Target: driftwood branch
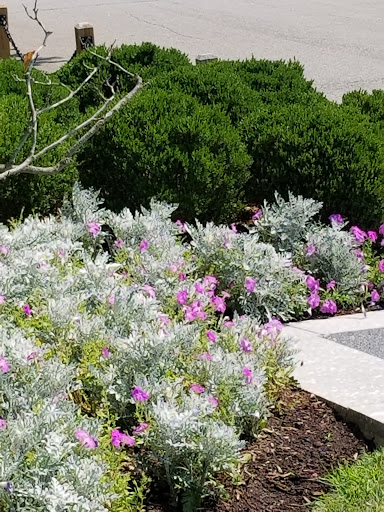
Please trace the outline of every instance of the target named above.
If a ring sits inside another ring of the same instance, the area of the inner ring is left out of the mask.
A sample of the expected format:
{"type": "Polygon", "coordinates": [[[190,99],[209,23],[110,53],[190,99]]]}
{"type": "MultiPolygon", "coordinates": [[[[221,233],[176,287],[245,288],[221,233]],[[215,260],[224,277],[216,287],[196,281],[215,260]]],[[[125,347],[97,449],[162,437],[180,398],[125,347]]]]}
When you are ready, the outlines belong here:
{"type": "Polygon", "coordinates": [[[16,149],[8,162],[0,165],[0,181],[19,174],[29,174],[52,175],[60,172],[70,165],[73,158],[88,140],[97,133],[106,122],[138,93],[144,86],[141,77],[130,72],[111,59],[112,46],[109,50],[107,56],[103,56],[91,49],[84,50],[90,53],[102,61],[105,61],[135,80],[135,87],[112,105],[117,98],[114,86],[107,81],[111,94],[107,99],[101,94],[103,102],[99,109],[84,121],[71,129],[61,137],[38,151],[37,150],[38,128],[39,115],[64,105],[79,93],[85,85],[89,83],[99,70],[99,65],[92,68],[85,66],[89,71],[88,75],[77,88],[73,90],[64,84],[51,81],[49,77],[45,77],[46,82],[38,81],[31,75],[41,51],[46,47],[47,41],[52,32],[46,30],[38,15],[38,0],[34,0],[34,6],[31,14],[24,4],[24,8],[28,17],[39,25],[43,33],[43,41],[37,50],[26,54],[25,65],[25,79],[15,77],[19,81],[25,81],[30,113],[30,121],[26,130],[16,149]],[[37,109],[33,97],[33,84],[52,86],[62,86],[68,90],[67,96],[53,104],[37,109]],[[35,162],[45,154],[77,135],[81,136],[73,143],[56,165],[46,167],[36,166],[35,162]],[[31,137],[32,143],[27,157],[20,163],[16,164],[17,157],[31,137]]]}

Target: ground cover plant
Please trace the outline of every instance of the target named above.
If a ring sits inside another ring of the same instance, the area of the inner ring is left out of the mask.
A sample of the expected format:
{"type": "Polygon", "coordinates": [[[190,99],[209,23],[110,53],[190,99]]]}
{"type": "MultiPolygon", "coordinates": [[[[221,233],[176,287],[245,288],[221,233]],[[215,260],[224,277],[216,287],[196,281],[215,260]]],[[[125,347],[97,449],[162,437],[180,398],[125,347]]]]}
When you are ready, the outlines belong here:
{"type": "MultiPolygon", "coordinates": [[[[0,229],[0,384],[0,498],[3,510],[39,510],[43,502],[53,510],[142,510],[150,478],[168,487],[173,502],[187,511],[197,509],[203,496],[221,491],[217,476],[226,473],[236,479],[245,437],[256,433],[265,421],[277,392],[288,383],[292,365],[292,351],[281,335],[282,321],[318,311],[332,315],[343,302],[360,300],[360,289],[369,275],[381,280],[382,264],[371,252],[373,233],[367,234],[355,226],[347,232],[339,215],[333,217],[328,227],[315,220],[322,204],[291,196],[288,202],[277,196],[275,205],[267,205],[255,213],[250,233],[238,233],[236,226],[194,225],[170,221],[175,206],[152,202],[151,208],[133,216],[127,208],[118,214],[104,208],[96,193],[74,186],[72,201],[66,201],[59,217],[31,218],[0,229]],[[369,267],[361,246],[371,258],[369,267]],[[326,251],[330,238],[334,244],[326,251]]],[[[370,300],[380,300],[381,290],[376,287],[370,293],[370,300]]]]}

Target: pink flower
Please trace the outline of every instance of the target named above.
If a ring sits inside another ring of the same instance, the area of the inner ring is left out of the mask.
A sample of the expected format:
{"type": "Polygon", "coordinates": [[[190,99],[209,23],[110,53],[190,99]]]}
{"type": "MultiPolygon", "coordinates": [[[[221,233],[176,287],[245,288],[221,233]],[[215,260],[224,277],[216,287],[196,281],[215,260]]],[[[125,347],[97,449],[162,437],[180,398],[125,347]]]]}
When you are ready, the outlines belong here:
{"type": "Polygon", "coordinates": [[[271,335],[275,336],[282,331],[283,327],[283,324],[278,319],[274,318],[273,318],[267,323],[266,323],[264,327],[269,335],[271,335]]]}
{"type": "Polygon", "coordinates": [[[224,321],[223,325],[227,328],[231,328],[235,326],[235,322],[230,320],[226,320],[228,321],[224,321]]]}
{"type": "Polygon", "coordinates": [[[342,224],[343,222],[343,217],[339,214],[331,214],[329,217],[330,223],[333,224],[342,224]]]}
{"type": "Polygon", "coordinates": [[[205,390],[206,389],[202,386],[197,384],[193,384],[190,386],[190,390],[196,393],[196,394],[200,394],[204,392],[205,390]]]}
{"type": "Polygon", "coordinates": [[[109,296],[108,301],[108,302],[111,306],[115,304],[115,297],[116,296],[113,295],[109,296]]]}
{"type": "Polygon", "coordinates": [[[308,275],[306,279],[306,283],[311,292],[317,292],[320,288],[320,284],[319,280],[316,280],[313,276],[309,275],[308,275]]]}
{"type": "Polygon", "coordinates": [[[314,255],[315,255],[317,250],[315,245],[313,244],[311,244],[307,246],[305,251],[306,255],[308,258],[314,255]]]}
{"type": "Polygon", "coordinates": [[[335,288],[336,284],[337,283],[333,280],[329,282],[326,287],[328,289],[326,290],[331,290],[335,288]]]}
{"type": "Polygon", "coordinates": [[[147,284],[145,286],[144,284],[143,290],[147,293],[150,298],[156,298],[156,294],[155,290],[151,285],[147,284]]]}
{"type": "Polygon", "coordinates": [[[252,370],[247,367],[246,366],[243,370],[243,375],[245,376],[246,382],[247,384],[251,384],[253,380],[253,375],[252,370]]]}
{"type": "Polygon", "coordinates": [[[211,275],[207,275],[204,279],[203,282],[203,286],[208,289],[213,290],[215,289],[218,282],[217,278],[216,277],[211,275]]]}
{"type": "Polygon", "coordinates": [[[0,355],[0,372],[5,373],[9,372],[10,370],[10,366],[7,359],[5,357],[1,357],[0,355]]]}
{"type": "Polygon", "coordinates": [[[0,253],[4,254],[2,255],[7,255],[9,251],[9,250],[6,246],[2,245],[0,245],[0,253]]]}
{"type": "Polygon", "coordinates": [[[140,387],[139,386],[135,386],[135,387],[132,391],[132,396],[134,399],[135,400],[141,402],[147,401],[150,397],[151,396],[140,387]]]}
{"type": "Polygon", "coordinates": [[[215,343],[217,342],[217,334],[212,330],[208,330],[206,333],[207,338],[212,342],[215,343]]]}
{"type": "Polygon", "coordinates": [[[384,235],[384,223],[382,224],[381,225],[379,229],[379,233],[382,235],[384,235]]]}
{"type": "Polygon", "coordinates": [[[188,291],[184,289],[184,290],[179,291],[176,298],[178,303],[183,306],[184,305],[187,303],[189,296],[188,291]]]}
{"type": "Polygon", "coordinates": [[[133,429],[133,435],[136,435],[141,433],[148,429],[149,426],[148,423],[143,422],[138,425],[138,426],[133,429]]]}
{"type": "Polygon", "coordinates": [[[7,423],[5,419],[4,421],[4,419],[0,417],[0,430],[5,430],[7,427],[7,423]]]}
{"type": "Polygon", "coordinates": [[[93,221],[87,223],[88,231],[91,235],[91,236],[96,237],[101,230],[101,227],[99,223],[93,221]]]}
{"type": "Polygon", "coordinates": [[[181,281],[185,281],[186,279],[186,275],[185,273],[181,273],[180,275],[179,273],[178,280],[181,281]]]}
{"type": "Polygon", "coordinates": [[[40,360],[39,356],[37,351],[33,351],[27,356],[27,360],[28,362],[30,361],[39,362],[40,360]]]}
{"type": "Polygon", "coordinates": [[[378,267],[380,271],[380,272],[384,273],[384,259],[382,259],[379,263],[378,267]]]}
{"type": "Polygon", "coordinates": [[[79,441],[84,446],[87,448],[93,449],[97,447],[98,445],[98,441],[94,438],[87,432],[81,429],[78,429],[75,434],[75,436],[79,441]]]}
{"type": "Polygon", "coordinates": [[[26,304],[22,306],[22,308],[26,316],[28,316],[28,317],[32,315],[32,311],[31,307],[27,304],[26,304]]]}
{"type": "Polygon", "coordinates": [[[184,233],[186,231],[186,227],[184,223],[180,220],[178,220],[177,219],[176,224],[180,229],[180,231],[184,233]]]}
{"type": "Polygon", "coordinates": [[[371,301],[374,303],[378,302],[380,299],[380,295],[376,289],[374,289],[373,291],[372,289],[371,296],[371,301]]]}
{"type": "Polygon", "coordinates": [[[212,396],[209,396],[208,399],[209,403],[211,403],[214,407],[218,407],[219,403],[219,401],[216,397],[212,396]]]}
{"type": "Polygon", "coordinates": [[[0,295],[0,305],[4,303],[5,301],[5,296],[4,295],[0,295]]]}
{"type": "Polygon", "coordinates": [[[196,356],[197,359],[211,361],[212,359],[212,355],[209,353],[203,353],[196,356]]]}
{"type": "Polygon", "coordinates": [[[114,447],[118,449],[120,449],[121,445],[126,445],[131,446],[135,445],[136,442],[134,438],[128,435],[123,433],[118,429],[114,429],[111,433],[111,442],[114,447]]]}
{"type": "Polygon", "coordinates": [[[357,249],[354,251],[358,260],[361,261],[364,259],[364,253],[359,249],[357,249]]]}
{"type": "Polygon", "coordinates": [[[337,306],[335,302],[331,299],[326,299],[319,310],[323,313],[335,314],[337,311],[337,306]]]}
{"type": "Polygon", "coordinates": [[[159,318],[160,322],[164,324],[164,325],[168,325],[170,324],[170,320],[168,316],[166,315],[162,314],[158,316],[160,317],[159,318]]]}
{"type": "Polygon", "coordinates": [[[121,238],[117,239],[114,243],[114,247],[118,249],[119,248],[121,248],[124,244],[123,240],[121,238]]]}
{"type": "Polygon", "coordinates": [[[199,283],[195,283],[194,287],[197,293],[202,294],[204,293],[204,290],[201,284],[199,283]]]}
{"type": "Polygon", "coordinates": [[[252,220],[255,221],[260,219],[263,214],[263,213],[261,209],[260,209],[252,216],[252,220]]]}
{"type": "Polygon", "coordinates": [[[221,292],[221,295],[224,299],[229,298],[232,296],[225,290],[221,292]]]}
{"type": "Polygon", "coordinates": [[[374,243],[377,241],[378,237],[377,232],[375,231],[368,231],[367,234],[369,239],[374,243]]]}
{"type": "Polygon", "coordinates": [[[178,272],[178,268],[179,268],[177,264],[172,264],[169,266],[169,270],[174,273],[177,273],[178,272]]]}
{"type": "Polygon", "coordinates": [[[230,226],[231,230],[235,233],[237,233],[237,228],[235,223],[232,223],[230,226]]]}
{"type": "Polygon", "coordinates": [[[355,239],[355,241],[359,243],[363,243],[366,239],[367,238],[367,234],[357,226],[352,226],[350,229],[350,231],[353,235],[355,239]]]}
{"type": "Polygon", "coordinates": [[[253,278],[249,277],[245,279],[245,287],[249,293],[253,293],[255,289],[257,282],[257,280],[253,278]]]}
{"type": "Polygon", "coordinates": [[[107,359],[110,357],[110,352],[108,348],[107,347],[103,347],[102,352],[102,356],[107,359]]]}
{"type": "Polygon", "coordinates": [[[140,244],[140,252],[142,253],[147,251],[149,246],[149,242],[148,241],[144,239],[140,244]]]}
{"type": "Polygon", "coordinates": [[[213,304],[215,311],[222,313],[224,313],[226,310],[226,304],[223,298],[219,297],[214,297],[211,299],[211,303],[213,304]]]}
{"type": "Polygon", "coordinates": [[[253,347],[251,341],[246,337],[245,337],[240,340],[240,347],[244,352],[248,353],[252,351],[253,349],[253,347]]]}
{"type": "Polygon", "coordinates": [[[207,317],[207,315],[204,310],[203,307],[202,303],[199,301],[195,301],[189,306],[185,306],[185,320],[189,322],[191,322],[198,318],[204,321],[207,317]]]}
{"type": "Polygon", "coordinates": [[[307,301],[310,307],[313,309],[319,306],[320,302],[320,298],[317,292],[312,292],[308,298],[307,297],[307,301]]]}

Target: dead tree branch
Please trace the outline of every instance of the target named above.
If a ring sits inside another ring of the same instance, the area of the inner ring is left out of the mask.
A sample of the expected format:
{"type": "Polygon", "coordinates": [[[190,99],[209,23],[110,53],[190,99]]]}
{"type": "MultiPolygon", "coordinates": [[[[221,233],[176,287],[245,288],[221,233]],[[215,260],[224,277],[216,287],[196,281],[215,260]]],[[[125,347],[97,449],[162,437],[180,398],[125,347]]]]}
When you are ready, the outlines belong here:
{"type": "Polygon", "coordinates": [[[25,61],[25,79],[15,78],[26,83],[28,101],[30,113],[30,122],[19,144],[8,162],[0,165],[0,181],[19,174],[29,174],[50,175],[59,173],[71,164],[73,158],[90,138],[94,136],[109,119],[133,98],[144,86],[141,77],[130,72],[111,59],[112,46],[109,50],[107,56],[103,56],[90,49],[85,50],[102,61],[107,62],[135,80],[135,85],[133,89],[113,104],[117,94],[113,86],[107,81],[112,94],[107,98],[103,97],[103,104],[86,120],[69,130],[61,137],[38,151],[37,146],[39,119],[40,115],[63,105],[73,98],[89,83],[99,70],[99,65],[92,68],[86,67],[90,70],[87,76],[75,90],[61,83],[53,82],[46,76],[46,82],[37,81],[32,75],[34,69],[40,53],[47,46],[47,41],[52,32],[46,30],[39,17],[38,0],[34,0],[34,6],[31,14],[24,4],[24,8],[28,17],[39,25],[43,33],[43,41],[36,51],[27,53],[25,61]],[[67,96],[53,104],[37,109],[33,97],[33,84],[37,84],[49,86],[62,86],[68,90],[67,96]],[[54,166],[41,167],[34,165],[36,161],[48,152],[54,149],[76,135],[81,135],[54,166]],[[27,157],[21,163],[15,164],[20,152],[32,137],[32,143],[27,157]]]}

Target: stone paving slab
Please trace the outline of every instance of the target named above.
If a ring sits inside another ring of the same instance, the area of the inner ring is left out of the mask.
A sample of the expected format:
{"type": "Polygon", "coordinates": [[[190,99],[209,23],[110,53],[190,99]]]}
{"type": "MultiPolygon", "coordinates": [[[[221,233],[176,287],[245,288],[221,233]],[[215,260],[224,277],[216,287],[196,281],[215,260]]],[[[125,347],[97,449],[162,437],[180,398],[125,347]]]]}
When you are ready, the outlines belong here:
{"type": "Polygon", "coordinates": [[[303,389],[318,396],[333,405],[347,421],[353,421],[368,439],[372,439],[378,447],[384,444],[384,359],[338,343],[326,337],[334,334],[359,332],[362,334],[373,327],[379,329],[384,327],[384,312],[371,312],[365,317],[361,314],[318,320],[312,320],[289,324],[283,331],[286,336],[292,339],[297,350],[295,357],[297,364],[294,375],[303,389]]]}

